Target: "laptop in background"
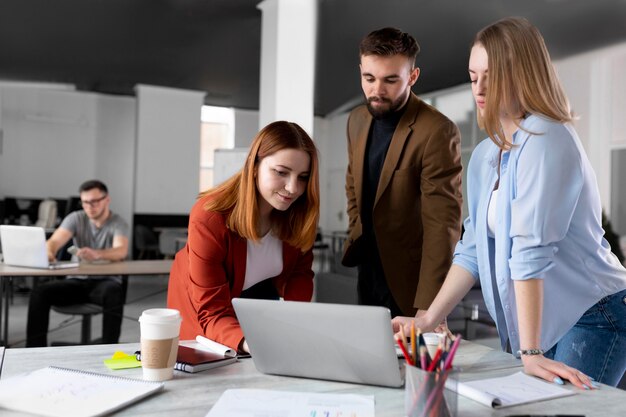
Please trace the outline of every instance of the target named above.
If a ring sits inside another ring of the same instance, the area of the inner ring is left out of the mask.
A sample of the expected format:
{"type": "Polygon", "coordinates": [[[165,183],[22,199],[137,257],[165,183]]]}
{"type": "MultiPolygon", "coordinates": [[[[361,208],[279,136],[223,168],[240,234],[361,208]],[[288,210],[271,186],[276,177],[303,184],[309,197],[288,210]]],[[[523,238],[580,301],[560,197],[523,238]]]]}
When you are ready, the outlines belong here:
{"type": "Polygon", "coordinates": [[[252,355],[255,366],[261,373],[331,380],[374,385],[396,387],[402,386],[404,381],[395,348],[389,310],[383,307],[234,298],[232,302],[252,355]]]}
{"type": "Polygon", "coordinates": [[[79,262],[64,261],[52,263],[48,261],[46,246],[45,231],[42,227],[0,225],[0,241],[2,245],[2,251],[5,264],[13,266],[47,269],[54,269],[75,268],[79,266],[79,262]]]}

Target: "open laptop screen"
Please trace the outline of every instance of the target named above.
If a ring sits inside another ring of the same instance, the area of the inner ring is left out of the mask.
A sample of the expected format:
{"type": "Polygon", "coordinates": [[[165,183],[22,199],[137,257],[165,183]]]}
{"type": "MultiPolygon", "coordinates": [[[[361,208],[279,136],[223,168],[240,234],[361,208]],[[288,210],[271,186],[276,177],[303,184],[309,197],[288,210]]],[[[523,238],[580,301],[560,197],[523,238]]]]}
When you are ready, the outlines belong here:
{"type": "Polygon", "coordinates": [[[250,349],[256,368],[263,373],[397,387],[404,383],[395,349],[389,309],[381,307],[248,299],[234,298],[232,302],[250,349]]]}
{"type": "Polygon", "coordinates": [[[40,227],[0,225],[0,240],[2,244],[3,260],[7,265],[46,269],[67,268],[79,267],[77,262],[59,262],[51,265],[48,260],[45,242],[45,233],[44,229],[40,227]]]}

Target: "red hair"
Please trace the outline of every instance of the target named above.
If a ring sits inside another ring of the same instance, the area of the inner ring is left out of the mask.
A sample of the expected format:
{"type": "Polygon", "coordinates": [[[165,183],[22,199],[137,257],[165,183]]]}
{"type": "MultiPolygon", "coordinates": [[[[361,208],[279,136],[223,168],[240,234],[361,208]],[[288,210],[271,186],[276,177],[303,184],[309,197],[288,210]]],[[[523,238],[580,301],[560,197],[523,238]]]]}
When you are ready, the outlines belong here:
{"type": "Polygon", "coordinates": [[[284,149],[295,149],[305,151],[310,157],[310,168],[306,191],[285,211],[273,210],[271,216],[272,230],[276,237],[303,251],[309,250],[314,243],[319,216],[319,168],[317,150],[310,136],[296,123],[284,121],[276,121],[266,126],[257,134],[252,143],[244,166],[240,171],[219,186],[201,193],[200,197],[213,196],[204,206],[205,211],[211,210],[227,214],[227,227],[247,239],[256,241],[260,239],[257,228],[259,223],[259,195],[254,174],[257,166],[262,159],[284,149]]]}

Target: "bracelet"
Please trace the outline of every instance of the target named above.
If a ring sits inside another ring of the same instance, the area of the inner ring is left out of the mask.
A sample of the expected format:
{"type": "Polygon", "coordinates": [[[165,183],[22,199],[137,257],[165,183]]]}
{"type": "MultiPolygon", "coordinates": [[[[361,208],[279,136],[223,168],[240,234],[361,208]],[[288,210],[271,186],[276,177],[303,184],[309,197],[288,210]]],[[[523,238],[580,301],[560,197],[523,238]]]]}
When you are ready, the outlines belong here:
{"type": "Polygon", "coordinates": [[[544,354],[544,350],[540,349],[522,349],[517,352],[519,356],[525,355],[530,356],[538,355],[542,355],[544,354]]]}

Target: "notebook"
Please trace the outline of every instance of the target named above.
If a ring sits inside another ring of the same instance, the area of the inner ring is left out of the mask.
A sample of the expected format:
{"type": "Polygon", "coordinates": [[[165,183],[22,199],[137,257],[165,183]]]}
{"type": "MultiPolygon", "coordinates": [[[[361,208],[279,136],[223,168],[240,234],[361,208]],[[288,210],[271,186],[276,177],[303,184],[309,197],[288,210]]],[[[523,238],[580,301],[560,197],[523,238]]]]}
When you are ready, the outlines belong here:
{"type": "Polygon", "coordinates": [[[492,408],[499,408],[508,407],[568,396],[577,394],[575,392],[532,376],[527,375],[520,371],[514,374],[502,377],[498,377],[467,382],[462,382],[458,381],[452,384],[446,383],[446,387],[457,392],[459,394],[492,408]]]}
{"type": "MultiPolygon", "coordinates": [[[[174,369],[177,370],[189,373],[194,373],[227,365],[237,361],[237,357],[229,357],[205,350],[193,348],[189,346],[179,345],[174,369]]],[[[137,360],[141,361],[141,355],[140,351],[135,352],[137,360]]]]}
{"type": "Polygon", "coordinates": [[[75,268],[79,266],[79,262],[56,262],[52,263],[48,261],[46,246],[45,231],[40,227],[22,226],[0,225],[0,238],[4,259],[4,263],[8,265],[24,267],[50,269],[75,268]]]}
{"type": "Polygon", "coordinates": [[[253,361],[257,369],[263,373],[396,387],[403,386],[403,377],[395,349],[389,309],[381,307],[249,299],[234,298],[232,302],[251,352],[253,361]]]}
{"type": "Polygon", "coordinates": [[[162,382],[152,382],[51,366],[0,380],[0,409],[3,408],[52,417],[96,417],[108,414],[157,392],[165,387],[162,382]]]}

